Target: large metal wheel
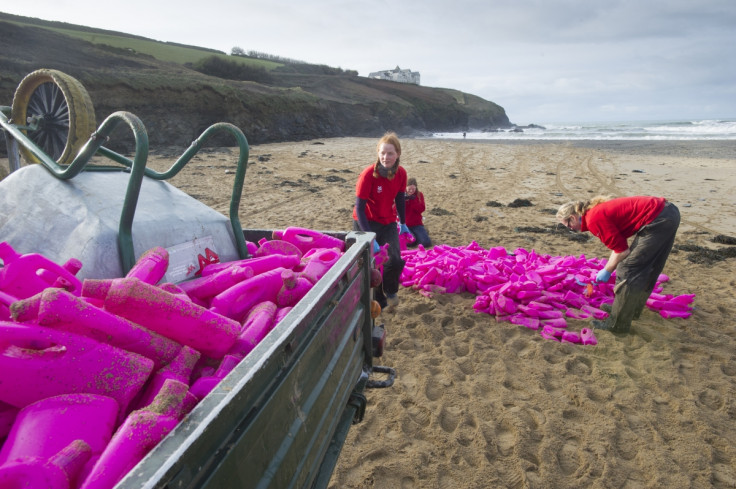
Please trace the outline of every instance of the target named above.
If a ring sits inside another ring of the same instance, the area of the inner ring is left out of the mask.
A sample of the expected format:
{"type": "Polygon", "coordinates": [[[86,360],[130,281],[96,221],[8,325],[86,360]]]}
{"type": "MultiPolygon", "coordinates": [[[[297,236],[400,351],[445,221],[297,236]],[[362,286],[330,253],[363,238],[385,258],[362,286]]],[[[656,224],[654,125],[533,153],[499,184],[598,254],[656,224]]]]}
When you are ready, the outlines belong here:
{"type": "MultiPolygon", "coordinates": [[[[24,131],[31,140],[52,159],[61,164],[71,163],[81,148],[85,144],[96,127],[94,108],[88,93],[79,81],[69,75],[56,70],[42,69],[31,73],[24,78],[17,88],[12,102],[11,119],[16,125],[26,125],[33,116],[40,116],[37,130],[24,131]]],[[[36,163],[40,160],[21,144],[20,151],[26,161],[36,163]]]]}

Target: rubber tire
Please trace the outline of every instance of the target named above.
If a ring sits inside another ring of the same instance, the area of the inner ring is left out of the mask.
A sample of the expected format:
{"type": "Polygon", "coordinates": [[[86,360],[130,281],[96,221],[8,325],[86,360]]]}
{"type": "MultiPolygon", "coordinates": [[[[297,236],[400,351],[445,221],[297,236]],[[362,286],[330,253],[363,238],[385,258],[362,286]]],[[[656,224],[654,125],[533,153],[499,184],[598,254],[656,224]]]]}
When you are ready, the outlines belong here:
{"type": "MultiPolygon", "coordinates": [[[[68,130],[63,141],[63,151],[57,156],[48,153],[50,148],[39,146],[46,154],[60,164],[70,164],[96,129],[96,124],[94,108],[89,94],[80,82],[71,76],[59,71],[50,69],[41,69],[28,74],[17,87],[13,99],[11,111],[11,120],[17,125],[27,125],[29,103],[39,87],[45,83],[53,83],[61,92],[64,98],[68,112],[68,130]]],[[[38,163],[39,159],[30,151],[19,143],[19,151],[27,162],[38,163]]],[[[28,136],[28,131],[22,131],[28,136]]]]}

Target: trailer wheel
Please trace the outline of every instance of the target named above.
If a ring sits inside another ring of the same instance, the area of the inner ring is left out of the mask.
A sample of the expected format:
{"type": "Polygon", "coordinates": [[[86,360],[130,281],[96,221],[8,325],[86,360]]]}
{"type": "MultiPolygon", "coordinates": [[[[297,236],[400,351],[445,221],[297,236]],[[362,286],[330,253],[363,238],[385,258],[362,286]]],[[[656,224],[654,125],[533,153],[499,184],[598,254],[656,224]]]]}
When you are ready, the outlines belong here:
{"type": "MultiPolygon", "coordinates": [[[[96,128],[94,108],[89,94],[78,80],[60,71],[48,69],[40,69],[27,75],[17,87],[12,101],[11,120],[17,125],[26,125],[32,116],[41,116],[37,130],[24,130],[25,134],[42,150],[57,163],[70,164],[96,128]]],[[[38,163],[38,158],[20,143],[20,151],[27,162],[38,163]]]]}

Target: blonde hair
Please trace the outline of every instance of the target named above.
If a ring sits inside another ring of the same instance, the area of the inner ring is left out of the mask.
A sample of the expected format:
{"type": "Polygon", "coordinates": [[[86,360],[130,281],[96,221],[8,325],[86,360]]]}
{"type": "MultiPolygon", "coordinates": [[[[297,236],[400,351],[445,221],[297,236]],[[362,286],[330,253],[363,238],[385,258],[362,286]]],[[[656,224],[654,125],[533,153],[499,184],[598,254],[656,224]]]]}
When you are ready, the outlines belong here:
{"type": "Polygon", "coordinates": [[[560,222],[565,222],[572,216],[582,216],[587,211],[599,204],[615,198],[612,196],[598,195],[585,202],[581,201],[572,201],[561,205],[557,212],[556,217],[560,222]]]}
{"type": "MultiPolygon", "coordinates": [[[[400,164],[401,147],[399,139],[395,132],[387,132],[378,142],[376,147],[377,153],[380,152],[381,146],[384,144],[389,144],[393,145],[398,155],[395,165],[390,169],[388,171],[387,179],[392,180],[400,164]]],[[[374,164],[373,177],[376,178],[379,176],[378,169],[381,160],[377,158],[374,164]]]]}

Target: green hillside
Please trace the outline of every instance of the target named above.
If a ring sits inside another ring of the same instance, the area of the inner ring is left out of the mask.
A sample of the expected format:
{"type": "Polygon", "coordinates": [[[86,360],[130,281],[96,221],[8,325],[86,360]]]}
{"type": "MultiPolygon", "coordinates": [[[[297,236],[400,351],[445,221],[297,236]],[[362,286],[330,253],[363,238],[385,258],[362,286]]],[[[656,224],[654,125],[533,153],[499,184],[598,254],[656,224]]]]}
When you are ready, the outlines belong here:
{"type": "Polygon", "coordinates": [[[77,78],[89,93],[93,103],[98,123],[112,113],[123,110],[137,115],[145,124],[152,145],[187,145],[212,123],[229,121],[241,128],[251,143],[284,141],[346,136],[375,136],[392,129],[406,136],[444,131],[490,130],[512,126],[502,107],[473,95],[446,88],[434,88],[359,77],[356,72],[284,59],[272,55],[234,56],[215,50],[153,40],[127,34],[0,13],[0,30],[3,34],[3,48],[0,52],[0,105],[11,105],[15,88],[28,73],[41,68],[57,69],[77,78]]]}

